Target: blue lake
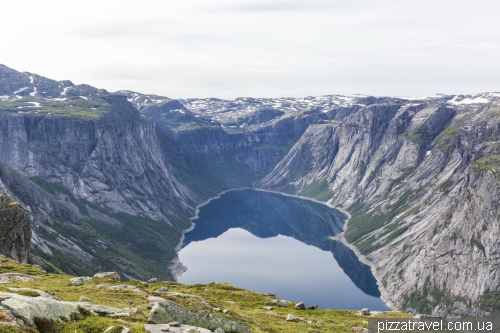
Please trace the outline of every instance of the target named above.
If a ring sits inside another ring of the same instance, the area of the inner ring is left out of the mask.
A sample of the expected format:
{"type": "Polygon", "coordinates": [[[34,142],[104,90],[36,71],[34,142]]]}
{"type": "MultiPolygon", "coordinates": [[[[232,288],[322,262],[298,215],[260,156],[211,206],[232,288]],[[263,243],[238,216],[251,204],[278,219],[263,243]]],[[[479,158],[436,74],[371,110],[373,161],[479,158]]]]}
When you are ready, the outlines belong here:
{"type": "Polygon", "coordinates": [[[380,298],[380,294],[375,280],[368,266],[360,262],[352,250],[341,243],[327,238],[342,231],[346,216],[337,210],[315,202],[264,192],[249,190],[239,190],[225,193],[215,200],[200,208],[199,218],[193,221],[196,225],[194,229],[186,234],[179,258],[187,269],[177,280],[186,284],[218,282],[225,282],[254,291],[274,293],[279,298],[300,302],[304,302],[306,306],[317,304],[321,308],[358,310],[365,307],[375,310],[385,310],[389,309],[380,298]]]}

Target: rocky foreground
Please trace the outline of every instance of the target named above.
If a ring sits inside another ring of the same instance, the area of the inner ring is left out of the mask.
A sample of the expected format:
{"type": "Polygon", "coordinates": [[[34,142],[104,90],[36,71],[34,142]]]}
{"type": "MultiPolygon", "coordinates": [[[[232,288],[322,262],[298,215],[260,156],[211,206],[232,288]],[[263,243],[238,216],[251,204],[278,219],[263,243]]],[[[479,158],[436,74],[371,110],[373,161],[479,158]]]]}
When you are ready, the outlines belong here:
{"type": "MultiPolygon", "coordinates": [[[[76,277],[60,274],[49,274],[37,267],[26,264],[20,264],[3,256],[0,260],[0,332],[16,333],[21,332],[43,333],[50,332],[89,332],[123,333],[130,332],[198,332],[202,333],[215,332],[219,333],[274,332],[347,332],[360,331],[367,326],[366,315],[356,311],[316,309],[314,305],[307,308],[302,302],[297,303],[276,299],[276,295],[257,293],[222,283],[187,285],[169,281],[154,281],[144,282],[138,281],[120,282],[118,274],[110,273],[97,274],[92,277],[76,277]]],[[[394,312],[374,314],[380,317],[400,317],[409,315],[394,312]]]]}

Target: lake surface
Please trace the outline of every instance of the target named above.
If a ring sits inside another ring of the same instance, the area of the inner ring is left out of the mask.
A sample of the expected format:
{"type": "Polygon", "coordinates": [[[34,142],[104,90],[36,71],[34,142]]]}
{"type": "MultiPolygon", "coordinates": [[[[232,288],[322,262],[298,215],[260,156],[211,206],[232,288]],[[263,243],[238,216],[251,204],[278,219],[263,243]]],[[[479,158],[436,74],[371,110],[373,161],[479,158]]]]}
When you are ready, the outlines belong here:
{"type": "Polygon", "coordinates": [[[352,250],[341,243],[327,238],[341,232],[346,216],[337,210],[315,202],[265,192],[249,190],[229,191],[199,209],[199,218],[193,221],[196,225],[194,229],[186,234],[179,258],[187,269],[177,280],[186,284],[218,282],[224,282],[247,289],[264,293],[269,292],[274,293],[277,297],[297,302],[303,302],[308,306],[316,304],[321,308],[358,310],[365,307],[375,310],[389,310],[382,300],[375,280],[368,266],[360,262],[352,250]]]}

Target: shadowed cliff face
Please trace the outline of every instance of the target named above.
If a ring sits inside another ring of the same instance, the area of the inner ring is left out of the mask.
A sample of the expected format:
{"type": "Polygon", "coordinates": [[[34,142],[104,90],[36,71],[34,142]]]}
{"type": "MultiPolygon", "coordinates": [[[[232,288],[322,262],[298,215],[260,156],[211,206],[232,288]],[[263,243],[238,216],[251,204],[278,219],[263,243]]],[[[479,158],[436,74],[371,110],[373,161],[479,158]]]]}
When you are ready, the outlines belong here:
{"type": "Polygon", "coordinates": [[[0,191],[0,254],[1,254],[22,263],[27,263],[28,256],[30,248],[31,234],[30,222],[23,208],[19,204],[15,202],[4,193],[0,191]]]}

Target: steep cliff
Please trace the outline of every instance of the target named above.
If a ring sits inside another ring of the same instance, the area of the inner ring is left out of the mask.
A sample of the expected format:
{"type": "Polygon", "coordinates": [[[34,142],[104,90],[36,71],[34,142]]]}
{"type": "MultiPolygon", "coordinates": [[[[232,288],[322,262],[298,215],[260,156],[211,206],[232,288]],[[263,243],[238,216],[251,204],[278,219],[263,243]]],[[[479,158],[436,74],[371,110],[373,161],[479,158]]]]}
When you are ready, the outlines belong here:
{"type": "Polygon", "coordinates": [[[174,249],[197,204],[227,188],[253,185],[314,198],[344,207],[352,214],[343,237],[371,267],[380,285],[382,296],[392,308],[439,314],[453,312],[466,313],[487,307],[485,301],[498,298],[500,287],[498,272],[498,218],[500,154],[500,94],[488,93],[472,96],[437,96],[415,99],[328,95],[319,97],[266,99],[240,98],[233,101],[217,99],[190,99],[177,101],[166,97],[123,91],[114,94],[86,85],[75,85],[69,81],[55,81],[30,73],[21,73],[0,65],[0,159],[21,174],[10,172],[9,167],[0,163],[4,191],[26,209],[33,222],[33,252],[37,260],[49,260],[65,271],[80,273],[99,267],[117,270],[128,278],[171,277],[166,267],[175,255],[174,249]]]}
{"type": "Polygon", "coordinates": [[[20,262],[26,263],[27,261],[30,248],[31,236],[30,220],[28,218],[23,208],[4,193],[0,191],[0,254],[8,257],[20,262]]]}
{"type": "Polygon", "coordinates": [[[500,281],[498,277],[498,204],[500,200],[498,188],[498,148],[500,116],[500,104],[496,93],[472,97],[447,97],[413,101],[397,100],[358,100],[359,104],[365,104],[360,110],[328,124],[310,126],[303,136],[273,171],[260,182],[260,186],[313,197],[346,207],[352,215],[345,233],[345,239],[356,247],[372,267],[375,276],[380,282],[383,299],[393,308],[428,313],[468,312],[480,305],[484,294],[500,290],[500,281]]]}
{"type": "Polygon", "coordinates": [[[280,135],[283,124],[272,124],[243,132],[228,132],[208,118],[194,114],[177,101],[165,97],[139,94],[125,91],[114,94],[85,85],[74,86],[70,81],[57,82],[31,73],[20,73],[0,65],[1,94],[0,99],[0,157],[5,187],[28,211],[33,220],[33,260],[42,265],[49,261],[58,268],[73,274],[84,274],[100,269],[120,271],[124,278],[171,278],[168,266],[175,253],[175,247],[180,239],[182,230],[188,227],[196,204],[221,191],[233,187],[248,186],[260,176],[269,173],[305,129],[306,125],[302,119],[284,120],[284,129],[295,128],[287,135],[280,135]],[[21,173],[8,172],[11,168],[21,173]]]}

